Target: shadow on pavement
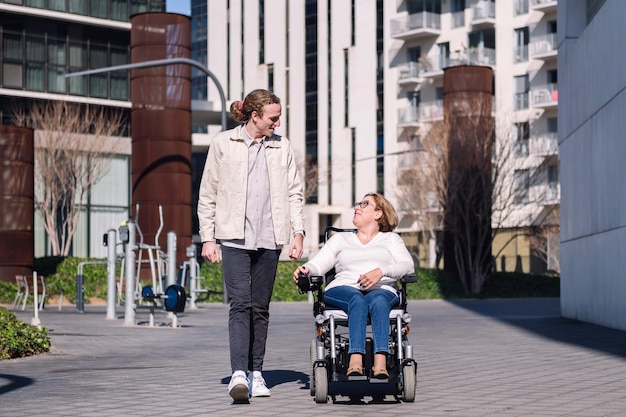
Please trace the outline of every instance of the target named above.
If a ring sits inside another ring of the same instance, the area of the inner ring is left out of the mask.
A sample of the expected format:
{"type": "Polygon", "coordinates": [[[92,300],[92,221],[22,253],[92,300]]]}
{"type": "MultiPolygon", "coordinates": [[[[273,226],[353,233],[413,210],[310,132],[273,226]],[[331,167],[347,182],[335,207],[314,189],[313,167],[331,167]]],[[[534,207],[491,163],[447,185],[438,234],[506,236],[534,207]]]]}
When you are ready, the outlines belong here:
{"type": "Polygon", "coordinates": [[[576,320],[561,317],[559,298],[547,298],[545,299],[500,299],[478,300],[447,300],[447,302],[463,309],[518,327],[547,339],[578,346],[616,356],[626,358],[626,332],[576,320]]]}
{"type": "Polygon", "coordinates": [[[5,394],[14,390],[26,387],[34,383],[34,379],[15,375],[4,374],[0,374],[0,381],[5,380],[9,381],[8,384],[0,384],[0,395],[5,394]]]}
{"type": "MultiPolygon", "coordinates": [[[[302,389],[308,389],[308,380],[309,376],[301,372],[294,371],[290,370],[263,370],[263,376],[266,382],[267,387],[271,389],[273,387],[285,383],[296,382],[302,385],[302,389]]],[[[230,376],[226,376],[228,377],[222,378],[221,383],[227,385],[230,381],[230,376]]]]}

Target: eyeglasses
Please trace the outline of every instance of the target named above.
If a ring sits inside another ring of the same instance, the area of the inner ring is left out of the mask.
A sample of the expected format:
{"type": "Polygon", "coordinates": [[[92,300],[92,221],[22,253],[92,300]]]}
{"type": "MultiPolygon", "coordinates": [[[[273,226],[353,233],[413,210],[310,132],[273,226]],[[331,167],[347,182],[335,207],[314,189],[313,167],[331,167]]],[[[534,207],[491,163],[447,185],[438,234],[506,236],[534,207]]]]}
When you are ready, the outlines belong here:
{"type": "Polygon", "coordinates": [[[370,203],[369,200],[365,200],[357,202],[354,204],[354,208],[356,208],[358,207],[362,209],[366,208],[370,203]]]}

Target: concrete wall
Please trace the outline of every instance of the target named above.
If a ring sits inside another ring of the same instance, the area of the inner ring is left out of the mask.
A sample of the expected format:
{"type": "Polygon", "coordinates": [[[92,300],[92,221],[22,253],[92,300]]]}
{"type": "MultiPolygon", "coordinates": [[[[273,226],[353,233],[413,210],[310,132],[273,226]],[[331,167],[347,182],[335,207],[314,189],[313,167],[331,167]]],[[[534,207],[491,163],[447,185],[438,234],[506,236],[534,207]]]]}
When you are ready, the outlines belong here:
{"type": "Polygon", "coordinates": [[[559,153],[561,161],[561,306],[563,316],[619,329],[626,330],[626,257],[623,252],[626,247],[626,195],[623,184],[626,177],[626,142],[624,138],[626,130],[626,56],[623,52],[623,43],[626,38],[626,29],[622,21],[626,13],[626,1],[608,0],[587,25],[585,2],[578,0],[559,0],[558,7],[559,126],[559,153]]]}

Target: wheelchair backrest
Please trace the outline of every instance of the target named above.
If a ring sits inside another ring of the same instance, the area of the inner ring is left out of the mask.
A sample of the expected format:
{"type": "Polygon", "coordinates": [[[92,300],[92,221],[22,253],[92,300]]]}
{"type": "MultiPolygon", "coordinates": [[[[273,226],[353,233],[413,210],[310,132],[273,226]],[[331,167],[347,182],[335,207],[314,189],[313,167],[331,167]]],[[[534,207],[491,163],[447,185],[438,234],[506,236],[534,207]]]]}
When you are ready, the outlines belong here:
{"type": "MultiPolygon", "coordinates": [[[[325,244],[334,233],[353,233],[357,230],[353,228],[339,228],[331,226],[327,226],[324,231],[324,242],[325,244]]],[[[335,275],[335,267],[328,271],[325,275],[325,283],[328,284],[334,279],[335,275]]]]}

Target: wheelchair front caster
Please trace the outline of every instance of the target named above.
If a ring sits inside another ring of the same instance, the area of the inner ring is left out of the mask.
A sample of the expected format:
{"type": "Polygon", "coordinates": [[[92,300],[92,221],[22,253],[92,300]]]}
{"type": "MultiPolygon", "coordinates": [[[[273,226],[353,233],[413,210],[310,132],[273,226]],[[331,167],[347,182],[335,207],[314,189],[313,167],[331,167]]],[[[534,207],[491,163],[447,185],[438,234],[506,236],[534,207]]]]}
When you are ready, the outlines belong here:
{"type": "Polygon", "coordinates": [[[328,399],[328,380],[327,371],[325,367],[321,366],[317,366],[314,370],[315,397],[316,403],[327,403],[328,399]]]}

